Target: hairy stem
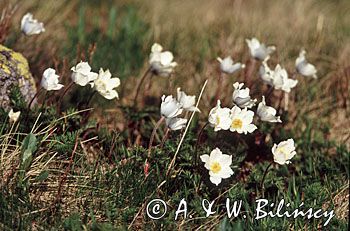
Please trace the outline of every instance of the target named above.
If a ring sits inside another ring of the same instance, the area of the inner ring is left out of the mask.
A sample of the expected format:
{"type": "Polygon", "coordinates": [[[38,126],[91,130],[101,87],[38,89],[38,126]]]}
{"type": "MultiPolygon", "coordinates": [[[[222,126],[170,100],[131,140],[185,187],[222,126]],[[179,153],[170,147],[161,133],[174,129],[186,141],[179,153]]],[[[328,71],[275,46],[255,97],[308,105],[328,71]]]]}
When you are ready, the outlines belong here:
{"type": "Polygon", "coordinates": [[[148,152],[148,158],[150,158],[151,154],[152,145],[156,134],[156,132],[159,127],[164,120],[165,118],[163,115],[158,121],[155,126],[152,132],[149,143],[148,152]]]}
{"type": "Polygon", "coordinates": [[[34,102],[35,98],[37,98],[41,92],[42,90],[42,88],[40,88],[31,100],[28,105],[28,109],[27,107],[28,111],[29,111],[33,102],[34,102]]]}
{"type": "Polygon", "coordinates": [[[134,99],[133,106],[136,107],[137,105],[137,99],[142,85],[144,81],[150,72],[151,71],[151,67],[149,67],[146,71],[141,78],[140,82],[138,84],[135,96],[134,95],[134,99]]]}
{"type": "Polygon", "coordinates": [[[207,121],[202,127],[200,130],[199,134],[198,134],[195,146],[195,165],[196,167],[199,162],[199,157],[197,153],[198,149],[198,147],[200,140],[205,128],[209,125],[209,121],[207,121]]]}
{"type": "Polygon", "coordinates": [[[74,85],[74,82],[71,82],[65,89],[60,97],[58,101],[57,110],[57,111],[61,111],[60,110],[62,104],[63,98],[71,87],[74,85]]]}
{"type": "Polygon", "coordinates": [[[247,61],[244,75],[245,85],[250,88],[251,86],[251,81],[252,77],[255,67],[257,61],[255,60],[257,59],[252,58],[247,61]]]}
{"type": "Polygon", "coordinates": [[[170,129],[167,127],[164,134],[163,138],[161,142],[160,148],[162,149],[166,140],[168,139],[169,135],[170,129]]]}
{"type": "Polygon", "coordinates": [[[264,189],[264,184],[265,178],[267,174],[270,167],[272,166],[273,162],[271,162],[266,168],[264,172],[262,180],[260,184],[260,188],[261,188],[263,192],[264,189]]]}
{"type": "Polygon", "coordinates": [[[224,80],[224,74],[221,72],[217,80],[218,80],[218,81],[217,85],[218,83],[217,90],[215,96],[215,100],[216,102],[219,98],[220,99],[222,89],[224,80]]]}
{"type": "Polygon", "coordinates": [[[86,106],[88,107],[89,106],[91,102],[93,97],[95,96],[97,91],[94,91],[90,96],[87,102],[86,106]]]}

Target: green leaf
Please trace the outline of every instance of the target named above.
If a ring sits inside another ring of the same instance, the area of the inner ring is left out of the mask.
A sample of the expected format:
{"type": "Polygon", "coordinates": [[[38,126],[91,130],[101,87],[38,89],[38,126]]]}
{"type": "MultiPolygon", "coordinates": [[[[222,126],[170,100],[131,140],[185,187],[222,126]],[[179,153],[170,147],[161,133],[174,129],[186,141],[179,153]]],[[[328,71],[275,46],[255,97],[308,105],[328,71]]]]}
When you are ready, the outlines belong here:
{"type": "Polygon", "coordinates": [[[46,171],[42,171],[36,178],[36,181],[43,181],[47,179],[49,175],[48,171],[44,170],[46,171]]]}
{"type": "Polygon", "coordinates": [[[26,149],[28,150],[25,150],[22,156],[21,165],[21,170],[25,170],[30,166],[32,159],[32,153],[30,149],[26,149]]]}
{"type": "Polygon", "coordinates": [[[218,228],[219,231],[228,231],[232,230],[232,227],[228,218],[226,216],[221,222],[218,228]]]}
{"type": "Polygon", "coordinates": [[[35,151],[36,151],[37,141],[37,140],[34,134],[30,133],[29,133],[24,140],[21,149],[21,170],[26,170],[30,165],[32,160],[32,156],[35,151]]]}
{"type": "Polygon", "coordinates": [[[78,213],[74,213],[72,214],[64,220],[64,224],[63,222],[64,228],[65,230],[78,231],[82,230],[82,222],[78,213]]]}

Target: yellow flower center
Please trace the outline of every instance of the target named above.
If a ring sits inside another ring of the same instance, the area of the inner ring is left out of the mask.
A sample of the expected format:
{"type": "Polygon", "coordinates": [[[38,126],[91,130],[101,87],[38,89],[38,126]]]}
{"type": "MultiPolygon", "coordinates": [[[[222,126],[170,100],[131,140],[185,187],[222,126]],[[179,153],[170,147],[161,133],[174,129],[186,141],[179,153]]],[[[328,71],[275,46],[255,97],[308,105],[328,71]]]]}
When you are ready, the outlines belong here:
{"type": "Polygon", "coordinates": [[[288,153],[287,152],[285,148],[284,147],[280,147],[278,148],[277,149],[277,153],[278,151],[281,155],[286,156],[287,156],[288,153]]]}
{"type": "Polygon", "coordinates": [[[220,123],[220,117],[218,116],[216,116],[216,125],[219,125],[220,123]]]}
{"type": "Polygon", "coordinates": [[[243,124],[242,120],[238,119],[234,119],[231,124],[231,127],[235,129],[239,129],[242,128],[242,124],[243,124]]]}
{"type": "Polygon", "coordinates": [[[107,87],[107,86],[106,82],[99,79],[97,80],[96,80],[95,84],[100,88],[106,89],[107,87]]]}
{"type": "Polygon", "coordinates": [[[213,162],[215,163],[211,164],[210,169],[213,173],[217,173],[220,172],[221,168],[221,165],[217,162],[213,162]]]}
{"type": "Polygon", "coordinates": [[[218,116],[216,116],[216,122],[215,127],[217,127],[220,123],[220,117],[218,116]]]}

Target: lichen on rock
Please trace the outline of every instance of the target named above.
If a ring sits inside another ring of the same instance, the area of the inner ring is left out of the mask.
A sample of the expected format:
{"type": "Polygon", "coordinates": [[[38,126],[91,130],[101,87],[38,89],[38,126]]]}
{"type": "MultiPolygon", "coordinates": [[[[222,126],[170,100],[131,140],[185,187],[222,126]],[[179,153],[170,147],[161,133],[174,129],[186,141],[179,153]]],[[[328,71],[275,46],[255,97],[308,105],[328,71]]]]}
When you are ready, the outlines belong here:
{"type": "Polygon", "coordinates": [[[0,107],[7,109],[9,109],[10,105],[10,94],[12,89],[16,86],[18,86],[22,95],[28,104],[35,95],[37,91],[35,81],[32,76],[29,67],[27,60],[21,54],[10,49],[0,44],[0,107]]]}

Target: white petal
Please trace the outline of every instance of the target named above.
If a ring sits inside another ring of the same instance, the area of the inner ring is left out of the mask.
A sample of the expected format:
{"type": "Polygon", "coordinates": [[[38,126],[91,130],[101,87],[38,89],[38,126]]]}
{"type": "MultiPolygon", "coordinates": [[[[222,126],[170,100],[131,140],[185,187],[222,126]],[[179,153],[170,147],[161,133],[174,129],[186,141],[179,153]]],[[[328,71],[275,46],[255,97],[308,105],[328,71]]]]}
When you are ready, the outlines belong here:
{"type": "Polygon", "coordinates": [[[212,177],[211,175],[210,180],[211,182],[217,186],[221,183],[222,179],[219,177],[212,177]]]}

